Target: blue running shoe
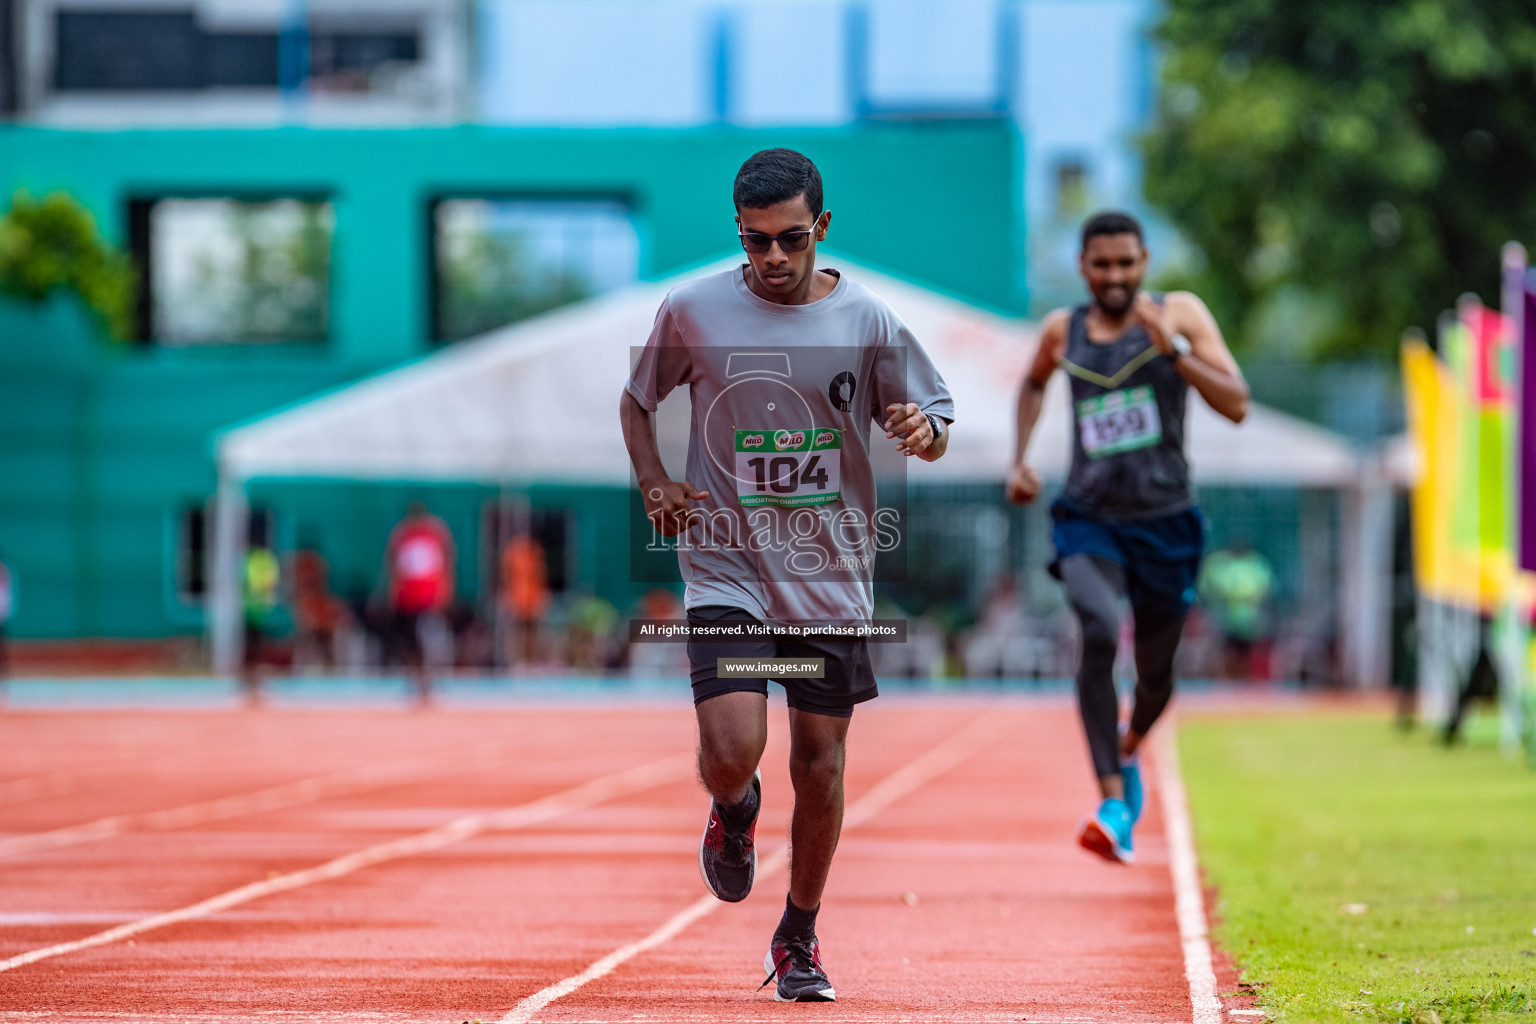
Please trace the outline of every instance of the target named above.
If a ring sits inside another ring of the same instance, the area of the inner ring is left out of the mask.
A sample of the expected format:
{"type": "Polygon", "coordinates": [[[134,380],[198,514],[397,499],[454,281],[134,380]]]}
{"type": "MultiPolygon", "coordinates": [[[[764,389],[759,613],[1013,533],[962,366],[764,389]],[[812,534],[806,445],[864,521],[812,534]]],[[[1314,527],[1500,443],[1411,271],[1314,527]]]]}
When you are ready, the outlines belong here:
{"type": "Polygon", "coordinates": [[[1079,830],[1078,841],[1080,846],[1110,861],[1129,865],[1134,859],[1131,812],[1125,801],[1111,798],[1103,801],[1095,813],[1084,822],[1079,830]]]}
{"type": "Polygon", "coordinates": [[[1143,811],[1145,793],[1138,755],[1122,761],[1121,774],[1123,785],[1125,802],[1129,809],[1132,825],[1138,823],[1143,811]]]}

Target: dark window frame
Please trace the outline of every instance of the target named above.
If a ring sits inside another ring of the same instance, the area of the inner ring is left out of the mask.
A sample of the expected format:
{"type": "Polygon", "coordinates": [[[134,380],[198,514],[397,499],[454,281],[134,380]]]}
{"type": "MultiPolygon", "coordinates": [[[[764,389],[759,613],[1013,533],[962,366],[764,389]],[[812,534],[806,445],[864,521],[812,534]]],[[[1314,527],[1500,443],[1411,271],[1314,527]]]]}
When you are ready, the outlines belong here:
{"type": "Polygon", "coordinates": [[[0,0],[0,119],[8,119],[20,111],[20,77],[21,49],[18,28],[18,6],[15,0],[0,0]]]}
{"type": "MultiPolygon", "coordinates": [[[[217,499],[211,497],[201,503],[186,503],[176,508],[174,541],[170,556],[171,590],[183,606],[190,608],[204,607],[209,597],[213,578],[215,550],[214,527],[217,515],[217,499]]],[[[275,550],[278,521],[274,510],[265,506],[254,506],[247,510],[247,546],[255,546],[258,536],[269,550],[275,550]]]]}
{"type": "Polygon", "coordinates": [[[1051,209],[1056,217],[1066,219],[1080,218],[1086,215],[1092,207],[1092,184],[1093,180],[1091,162],[1085,155],[1074,152],[1056,155],[1051,164],[1051,209]]]}
{"type": "MultiPolygon", "coordinates": [[[[210,31],[202,26],[191,3],[185,6],[150,9],[109,9],[65,8],[54,10],[52,19],[53,57],[48,79],[56,93],[194,93],[214,88],[244,88],[277,91],[300,83],[284,81],[284,50],[295,33],[301,39],[301,53],[307,54],[300,81],[358,75],[365,78],[378,68],[391,63],[421,66],[427,52],[425,27],[419,23],[398,23],[391,27],[310,20],[294,33],[283,27],[252,31],[210,31]]],[[[0,82],[0,114],[6,110],[4,82],[0,82]]],[[[2,0],[0,15],[14,8],[14,0],[2,0]]]]}
{"type": "Polygon", "coordinates": [[[578,549],[580,533],[577,509],[563,505],[534,505],[503,502],[501,498],[490,498],[483,503],[480,514],[480,526],[482,541],[482,579],[487,585],[482,588],[486,595],[499,603],[502,589],[500,561],[503,549],[513,536],[518,516],[526,516],[527,531],[539,542],[545,554],[548,590],[553,597],[563,596],[577,589],[579,566],[578,549]],[[558,534],[558,543],[550,542],[558,534]]]}
{"type": "MultiPolygon", "coordinates": [[[[235,189],[135,189],[128,194],[124,203],[128,249],[138,273],[133,342],[141,347],[155,347],[163,344],[155,335],[153,316],[154,262],[152,216],[155,205],[163,201],[188,200],[227,200],[235,202],[262,203],[290,200],[305,203],[329,203],[335,213],[340,201],[332,189],[303,186],[290,189],[263,189],[258,191],[235,189]]],[[[326,336],[314,339],[255,341],[214,340],[204,343],[165,347],[226,349],[233,347],[264,346],[293,346],[316,347],[328,345],[334,341],[334,318],[328,315],[326,336]]],[[[332,309],[337,251],[336,236],[333,232],[326,298],[328,310],[332,309]]]]}

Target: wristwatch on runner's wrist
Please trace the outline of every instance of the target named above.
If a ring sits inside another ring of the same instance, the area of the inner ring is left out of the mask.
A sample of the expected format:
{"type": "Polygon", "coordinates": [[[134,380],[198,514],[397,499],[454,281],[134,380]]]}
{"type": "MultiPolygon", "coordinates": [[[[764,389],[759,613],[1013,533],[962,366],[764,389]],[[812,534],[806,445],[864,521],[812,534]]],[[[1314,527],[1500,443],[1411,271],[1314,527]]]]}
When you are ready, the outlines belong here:
{"type": "Polygon", "coordinates": [[[1192,351],[1192,344],[1187,337],[1180,333],[1175,333],[1169,341],[1173,351],[1166,357],[1175,362],[1192,351]]]}
{"type": "Polygon", "coordinates": [[[929,422],[935,442],[942,436],[943,430],[943,420],[932,414],[925,414],[929,422]]]}

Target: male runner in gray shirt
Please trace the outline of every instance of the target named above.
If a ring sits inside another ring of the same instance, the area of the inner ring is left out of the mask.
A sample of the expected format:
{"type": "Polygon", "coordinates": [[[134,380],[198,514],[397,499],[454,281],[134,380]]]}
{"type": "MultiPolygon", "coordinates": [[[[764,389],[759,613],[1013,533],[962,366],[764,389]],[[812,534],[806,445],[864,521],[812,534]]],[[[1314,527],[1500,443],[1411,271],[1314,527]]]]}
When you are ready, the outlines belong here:
{"type": "Polygon", "coordinates": [[[718,657],[824,658],[823,679],[786,678],[795,805],[791,828],[791,876],[785,911],[764,962],[780,1001],[831,1001],[836,994],[822,967],[814,924],[842,822],[844,747],[854,705],[877,695],[866,639],[776,639],[750,636],[760,624],[857,623],[871,618],[874,555],[901,524],[878,507],[869,428],[878,421],[899,453],[932,462],[944,453],[954,412],[948,389],[911,333],[881,300],[834,270],[815,268],[816,243],[825,239],[832,214],[822,208],[822,180],[812,161],[789,149],[757,152],[740,168],[733,187],[738,233],[749,262],[735,269],[682,284],[667,295],[620,404],[625,439],[653,526],[666,536],[677,536],[690,628],[689,656],[700,739],[699,773],[713,800],[698,859],[705,883],[720,900],[741,901],[751,890],[756,862],[754,831],[762,797],[758,765],[766,743],[766,678],[718,677],[718,657]],[[674,386],[689,385],[692,416],[685,482],[671,480],[659,456],[651,414],[674,386]],[[719,637],[734,629],[749,639],[719,637]]]}

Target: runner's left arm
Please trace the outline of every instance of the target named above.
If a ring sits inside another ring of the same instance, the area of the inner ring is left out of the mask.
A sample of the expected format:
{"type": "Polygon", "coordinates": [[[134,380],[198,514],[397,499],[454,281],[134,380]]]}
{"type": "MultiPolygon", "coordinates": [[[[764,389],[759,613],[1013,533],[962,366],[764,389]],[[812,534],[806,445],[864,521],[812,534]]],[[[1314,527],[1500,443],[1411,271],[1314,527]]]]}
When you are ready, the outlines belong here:
{"type": "Polygon", "coordinates": [[[1180,374],[1216,412],[1235,423],[1240,423],[1246,418],[1250,401],[1249,388],[1212,315],[1200,297],[1188,292],[1171,292],[1160,305],[1144,294],[1137,299],[1135,317],[1147,331],[1153,343],[1165,354],[1173,353],[1172,338],[1174,334],[1183,334],[1190,341],[1191,353],[1179,358],[1175,364],[1180,374]]]}
{"type": "Polygon", "coordinates": [[[876,354],[872,383],[872,415],[877,417],[888,439],[898,439],[896,448],[905,457],[916,457],[928,462],[936,461],[946,452],[954,418],[953,400],[941,374],[914,335],[895,315],[887,310],[889,317],[876,354]],[[935,438],[929,415],[943,421],[942,433],[935,438]]]}

